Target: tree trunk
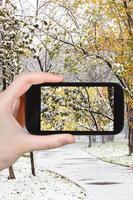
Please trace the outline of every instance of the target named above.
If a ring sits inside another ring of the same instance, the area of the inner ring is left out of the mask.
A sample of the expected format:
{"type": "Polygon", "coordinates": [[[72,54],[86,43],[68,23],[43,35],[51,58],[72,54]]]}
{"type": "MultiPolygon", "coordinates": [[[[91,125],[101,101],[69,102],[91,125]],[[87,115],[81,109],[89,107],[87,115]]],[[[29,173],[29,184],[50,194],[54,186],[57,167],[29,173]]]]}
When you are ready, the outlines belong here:
{"type": "MultiPolygon", "coordinates": [[[[128,124],[129,128],[128,143],[129,150],[129,154],[130,156],[133,152],[133,107],[128,101],[127,110],[128,124]]],[[[133,19],[131,11],[130,6],[131,1],[129,0],[123,0],[123,2],[126,12],[127,16],[127,20],[128,28],[129,37],[128,41],[131,41],[132,43],[133,35],[132,31],[133,25],[133,19]]],[[[132,66],[132,52],[130,56],[129,54],[129,58],[132,66]]],[[[133,45],[131,45],[130,47],[131,49],[131,53],[133,50],[133,45]]],[[[131,86],[132,84],[132,78],[131,79],[131,86]]],[[[132,75],[130,76],[132,77],[132,75]]]]}
{"type": "MultiPolygon", "coordinates": [[[[35,165],[34,165],[34,153],[33,152],[30,152],[30,160],[31,160],[31,172],[32,172],[32,175],[36,176],[36,173],[35,173],[35,165]]],[[[42,64],[40,59],[38,55],[37,60],[41,71],[44,72],[44,71],[46,72],[46,71],[49,72],[47,71],[47,66],[45,66],[45,69],[43,67],[42,63],[42,64]]],[[[37,8],[39,3],[39,1],[37,1],[37,8]]],[[[38,11],[37,11],[38,12],[38,11]]],[[[38,13],[37,13],[38,14],[38,13]]]]}
{"type": "Polygon", "coordinates": [[[92,138],[89,134],[89,142],[88,147],[90,148],[92,145],[92,138]]]}
{"type": "MultiPolygon", "coordinates": [[[[31,168],[31,171],[33,176],[36,176],[35,170],[34,159],[34,153],[32,152],[30,152],[31,168]]],[[[35,59],[37,59],[40,69],[42,72],[44,71],[43,66],[39,57],[39,56],[35,59]]],[[[38,6],[39,0],[38,2],[37,0],[37,8],[38,6]]],[[[37,15],[39,14],[37,13],[36,13],[37,15]]],[[[38,12],[38,11],[37,10],[37,12],[38,12]]]]}
{"type": "Polygon", "coordinates": [[[30,152],[31,166],[31,171],[33,176],[36,176],[35,169],[34,160],[34,156],[33,152],[30,152]]]}
{"type": "MultiPolygon", "coordinates": [[[[113,115],[114,117],[114,88],[112,87],[108,87],[108,98],[110,105],[113,115]]],[[[116,136],[113,135],[109,135],[108,137],[108,141],[114,141],[114,137],[116,136]]]]}
{"type": "Polygon", "coordinates": [[[11,165],[9,168],[9,174],[8,179],[15,179],[15,175],[13,169],[13,167],[11,165]]]}
{"type": "Polygon", "coordinates": [[[133,109],[130,104],[127,106],[128,120],[129,131],[128,136],[128,143],[129,151],[129,155],[133,154],[133,109]]]}
{"type": "Polygon", "coordinates": [[[102,144],[105,144],[105,136],[103,134],[102,139],[102,144]]]}

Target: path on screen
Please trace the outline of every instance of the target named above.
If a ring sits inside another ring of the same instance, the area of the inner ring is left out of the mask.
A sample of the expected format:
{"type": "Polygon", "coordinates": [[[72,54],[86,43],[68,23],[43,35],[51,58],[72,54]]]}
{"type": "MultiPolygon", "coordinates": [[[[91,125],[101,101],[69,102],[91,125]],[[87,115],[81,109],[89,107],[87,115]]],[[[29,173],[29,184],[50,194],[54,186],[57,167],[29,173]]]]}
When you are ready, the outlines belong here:
{"type": "Polygon", "coordinates": [[[77,141],[76,144],[70,145],[60,148],[54,150],[50,150],[38,153],[36,160],[38,166],[57,172],[61,174],[78,183],[85,188],[88,194],[88,200],[106,200],[104,199],[111,200],[131,200],[133,196],[133,171],[129,168],[119,166],[103,162],[93,157],[80,149],[85,145],[85,141],[77,141]]]}

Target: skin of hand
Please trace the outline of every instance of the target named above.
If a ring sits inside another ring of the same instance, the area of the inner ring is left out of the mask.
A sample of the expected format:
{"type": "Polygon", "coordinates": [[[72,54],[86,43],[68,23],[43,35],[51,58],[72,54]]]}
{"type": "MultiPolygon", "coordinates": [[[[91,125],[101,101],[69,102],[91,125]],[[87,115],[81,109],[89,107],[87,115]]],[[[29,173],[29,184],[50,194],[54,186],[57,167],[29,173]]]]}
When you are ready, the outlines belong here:
{"type": "Polygon", "coordinates": [[[56,75],[49,73],[38,72],[34,73],[24,73],[18,76],[11,84],[6,90],[0,93],[0,171],[10,166],[21,156],[26,153],[33,151],[50,149],[60,147],[66,144],[70,144],[75,142],[74,136],[67,134],[56,135],[46,136],[40,136],[28,134],[28,132],[24,129],[25,123],[25,117],[24,109],[25,111],[24,95],[27,90],[34,84],[40,84],[46,82],[62,82],[64,78],[60,75],[56,75]]]}

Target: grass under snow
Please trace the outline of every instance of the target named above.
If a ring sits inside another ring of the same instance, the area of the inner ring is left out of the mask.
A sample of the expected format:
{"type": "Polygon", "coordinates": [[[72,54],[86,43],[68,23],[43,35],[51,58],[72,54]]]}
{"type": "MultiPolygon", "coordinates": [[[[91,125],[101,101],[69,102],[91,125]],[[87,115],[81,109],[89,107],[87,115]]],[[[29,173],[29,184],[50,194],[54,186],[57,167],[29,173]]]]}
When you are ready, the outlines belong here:
{"type": "Polygon", "coordinates": [[[93,144],[91,148],[88,148],[86,145],[84,148],[85,151],[98,158],[104,161],[105,161],[116,164],[133,168],[133,155],[131,156],[128,155],[128,146],[126,142],[125,142],[119,141],[121,142],[111,142],[104,144],[93,144]]]}

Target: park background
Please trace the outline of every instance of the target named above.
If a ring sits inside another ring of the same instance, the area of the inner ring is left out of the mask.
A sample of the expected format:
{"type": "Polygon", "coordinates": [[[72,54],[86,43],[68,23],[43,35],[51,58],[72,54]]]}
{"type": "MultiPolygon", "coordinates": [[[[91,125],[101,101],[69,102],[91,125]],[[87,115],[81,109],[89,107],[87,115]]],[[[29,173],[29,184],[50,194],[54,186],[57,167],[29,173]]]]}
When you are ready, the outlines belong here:
{"type": "MultiPolygon", "coordinates": [[[[77,137],[77,140],[83,144],[82,149],[92,155],[102,160],[131,168],[133,167],[133,92],[133,77],[132,54],[133,47],[132,42],[133,36],[132,32],[133,20],[132,12],[133,6],[133,2],[129,0],[112,0],[108,1],[96,0],[71,0],[66,1],[62,0],[36,0],[32,1],[28,0],[1,0],[0,3],[0,88],[2,92],[13,80],[16,75],[26,71],[40,71],[64,74],[65,81],[78,81],[82,82],[86,81],[95,82],[117,82],[123,87],[125,95],[125,123],[123,131],[118,136],[77,137]]],[[[35,174],[33,154],[32,152],[30,155],[32,163],[32,173],[35,174]]],[[[11,166],[9,172],[11,178],[16,178],[11,166]]]]}

